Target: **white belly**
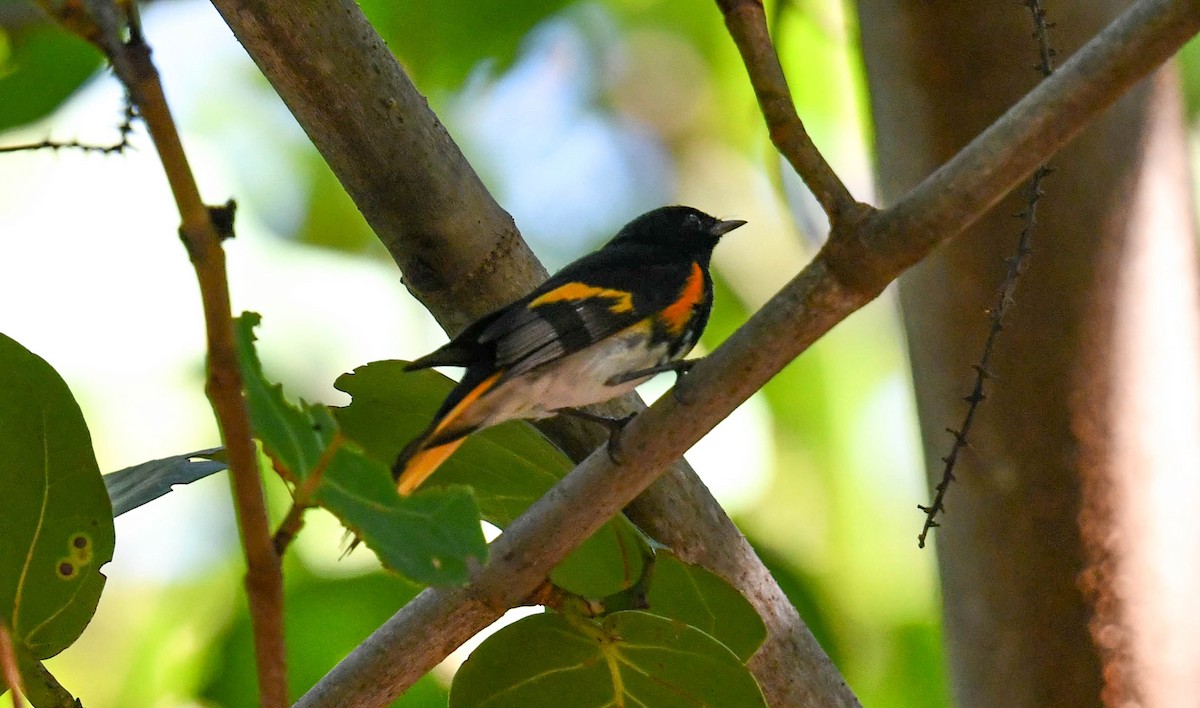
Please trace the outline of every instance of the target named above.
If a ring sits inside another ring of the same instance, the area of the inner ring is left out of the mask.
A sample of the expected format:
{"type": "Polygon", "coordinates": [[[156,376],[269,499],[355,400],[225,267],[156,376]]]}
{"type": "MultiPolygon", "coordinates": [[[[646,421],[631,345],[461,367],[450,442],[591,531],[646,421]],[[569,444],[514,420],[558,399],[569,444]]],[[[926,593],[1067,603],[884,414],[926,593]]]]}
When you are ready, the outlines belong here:
{"type": "Polygon", "coordinates": [[[665,362],[668,348],[665,344],[650,350],[644,346],[648,336],[641,328],[631,328],[624,333],[614,336],[601,345],[592,347],[539,367],[503,383],[480,401],[480,410],[471,418],[480,419],[484,427],[517,418],[534,419],[549,417],[558,409],[579,407],[610,400],[631,391],[650,376],[611,386],[604,382],[627,373],[653,367],[665,362]]]}

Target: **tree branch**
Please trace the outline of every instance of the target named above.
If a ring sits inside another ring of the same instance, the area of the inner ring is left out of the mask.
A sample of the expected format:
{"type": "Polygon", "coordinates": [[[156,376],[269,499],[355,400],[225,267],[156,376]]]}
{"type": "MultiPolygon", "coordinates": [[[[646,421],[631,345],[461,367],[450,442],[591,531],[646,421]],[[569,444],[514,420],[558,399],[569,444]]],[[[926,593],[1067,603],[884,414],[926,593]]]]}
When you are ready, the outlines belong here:
{"type": "MultiPolygon", "coordinates": [[[[547,275],[515,230],[510,217],[495,203],[426,103],[354,3],[346,0],[307,3],[283,14],[265,0],[213,0],[217,8],[302,125],[405,274],[406,285],[451,334],[471,320],[529,291],[547,275]]],[[[822,697],[827,705],[857,705],[855,699],[767,569],[686,462],[682,460],[626,510],[633,521],[688,562],[698,563],[727,579],[752,602],[768,627],[768,640],[750,664],[772,704],[801,704],[808,691],[805,681],[840,688],[822,697]]],[[[594,431],[571,421],[552,420],[542,429],[577,461],[604,441],[594,431]]],[[[603,409],[617,417],[645,407],[635,395],[603,409]]],[[[452,648],[425,642],[420,651],[445,656],[452,648]]]]}
{"type": "Polygon", "coordinates": [[[879,294],[902,271],[981,216],[1039,164],[1076,134],[1089,120],[1179,48],[1200,26],[1200,0],[1143,0],[1120,17],[970,145],[890,209],[847,230],[718,349],[700,363],[685,378],[690,404],[683,406],[672,396],[665,396],[627,425],[622,440],[626,463],[615,466],[602,450],[593,454],[519,518],[494,542],[491,559],[464,588],[425,590],[370,637],[300,700],[299,707],[372,705],[391,700],[434,665],[442,650],[457,645],[535,589],[554,563],[649,484],[656,475],[824,333],[879,294]],[[856,270],[865,261],[873,267],[856,270]]]}
{"type": "Polygon", "coordinates": [[[208,344],[207,390],[227,452],[234,503],[248,568],[246,583],[254,635],[261,704],[272,708],[288,704],[283,633],[283,598],[280,559],[273,549],[265,503],[236,354],[222,241],[200,196],[147,45],[142,40],[136,21],[130,21],[130,41],[120,40],[122,20],[112,1],[85,0],[86,13],[99,31],[93,38],[108,57],[147,127],[161,161],[181,217],[180,235],[194,266],[201,291],[208,344]]]}

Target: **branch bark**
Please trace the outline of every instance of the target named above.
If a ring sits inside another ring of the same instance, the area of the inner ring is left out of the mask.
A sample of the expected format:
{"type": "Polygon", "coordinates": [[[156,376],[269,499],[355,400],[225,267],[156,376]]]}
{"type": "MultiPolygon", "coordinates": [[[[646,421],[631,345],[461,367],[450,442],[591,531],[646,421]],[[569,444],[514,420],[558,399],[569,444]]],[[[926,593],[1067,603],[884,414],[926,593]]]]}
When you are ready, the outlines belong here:
{"type": "Polygon", "coordinates": [[[1038,165],[1082,129],[1084,124],[1169,56],[1200,28],[1200,0],[1142,0],[1068,61],[1056,75],[1029,94],[972,143],[890,209],[836,231],[817,258],[715,352],[695,367],[686,380],[688,406],[667,395],[628,425],[621,442],[627,452],[625,465],[613,465],[602,451],[593,454],[515,522],[495,542],[491,559],[465,588],[427,589],[383,626],[300,700],[300,706],[373,705],[392,699],[436,662],[433,655],[466,639],[534,589],[555,562],[652,481],[656,475],[827,330],[873,298],[902,271],[980,217],[1038,165]]]}
{"type": "MultiPolygon", "coordinates": [[[[510,218],[493,200],[421,96],[354,3],[344,0],[310,3],[284,14],[264,0],[213,0],[222,15],[317,146],[404,273],[406,286],[452,334],[475,318],[527,292],[547,275],[518,234],[510,218]]],[[[858,705],[853,696],[765,566],[689,466],[679,459],[670,471],[625,510],[632,520],[686,561],[702,565],[727,579],[752,602],[768,627],[768,639],[750,666],[773,705],[801,705],[814,700],[807,681],[823,686],[819,701],[827,705],[858,705]]],[[[541,428],[573,458],[579,461],[604,441],[596,432],[573,421],[552,420],[541,428]]],[[[636,395],[602,408],[614,417],[645,408],[636,395]]],[[[426,642],[419,649],[435,662],[455,648],[426,642]]]]}

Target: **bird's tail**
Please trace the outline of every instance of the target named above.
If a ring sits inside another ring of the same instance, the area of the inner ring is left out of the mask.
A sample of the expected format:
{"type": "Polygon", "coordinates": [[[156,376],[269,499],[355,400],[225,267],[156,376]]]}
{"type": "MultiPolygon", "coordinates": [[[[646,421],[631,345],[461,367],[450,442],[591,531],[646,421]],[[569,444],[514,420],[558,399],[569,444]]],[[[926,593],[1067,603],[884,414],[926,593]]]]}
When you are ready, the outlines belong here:
{"type": "Polygon", "coordinates": [[[407,496],[414,492],[466,439],[466,433],[461,436],[448,442],[431,445],[427,444],[430,436],[422,436],[413,441],[398,458],[393,468],[393,475],[400,495],[407,496]]]}
{"type": "MultiPolygon", "coordinates": [[[[490,374],[472,386],[469,381],[463,381],[469,389],[445,414],[435,418],[429,428],[406,445],[395,461],[392,472],[399,494],[405,496],[412,494],[465,441],[468,435],[478,429],[480,424],[463,419],[465,412],[500,380],[503,371],[490,374]]],[[[348,531],[344,537],[345,547],[343,558],[359,544],[361,539],[348,531]]]]}
{"type": "Polygon", "coordinates": [[[469,389],[444,415],[437,419],[425,432],[409,443],[399,455],[392,469],[398,492],[403,496],[411,494],[463,443],[468,435],[479,427],[478,422],[464,420],[464,415],[477,400],[495,386],[503,372],[498,371],[491,374],[469,389]]]}

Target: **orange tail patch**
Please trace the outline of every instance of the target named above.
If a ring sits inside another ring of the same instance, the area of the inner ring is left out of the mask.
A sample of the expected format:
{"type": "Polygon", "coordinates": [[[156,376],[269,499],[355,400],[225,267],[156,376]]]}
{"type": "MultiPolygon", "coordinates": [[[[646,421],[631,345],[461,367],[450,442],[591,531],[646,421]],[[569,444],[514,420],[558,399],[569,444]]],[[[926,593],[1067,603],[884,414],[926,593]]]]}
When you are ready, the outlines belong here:
{"type": "Polygon", "coordinates": [[[428,477],[434,473],[437,469],[467,438],[463,437],[453,441],[427,449],[421,449],[406,461],[403,469],[397,478],[397,488],[400,495],[407,496],[414,492],[428,477]]]}
{"type": "Polygon", "coordinates": [[[430,441],[436,441],[483,395],[493,387],[503,374],[501,370],[487,377],[458,402],[437,424],[417,441],[412,442],[406,450],[413,449],[411,454],[402,453],[397,465],[402,468],[395,473],[398,492],[403,496],[411,494],[464,442],[469,431],[453,439],[442,442],[435,442],[427,447],[430,441]]]}

